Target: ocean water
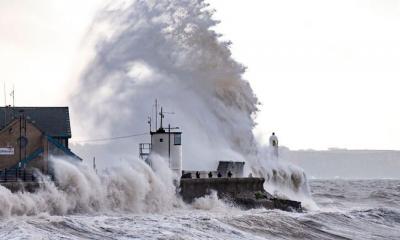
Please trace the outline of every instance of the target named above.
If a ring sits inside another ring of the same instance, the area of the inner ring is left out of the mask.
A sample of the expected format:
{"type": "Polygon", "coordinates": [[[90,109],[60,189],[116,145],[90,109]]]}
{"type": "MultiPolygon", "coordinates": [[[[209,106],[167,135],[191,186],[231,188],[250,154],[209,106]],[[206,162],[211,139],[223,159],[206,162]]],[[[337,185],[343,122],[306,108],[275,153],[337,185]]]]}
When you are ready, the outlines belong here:
{"type": "Polygon", "coordinates": [[[212,197],[202,199],[189,206],[177,206],[173,209],[152,213],[130,213],[122,211],[79,214],[75,213],[62,215],[43,213],[28,215],[2,217],[0,224],[0,239],[400,239],[400,180],[311,180],[310,185],[313,198],[318,205],[318,209],[309,210],[303,213],[294,213],[275,210],[256,209],[244,211],[219,201],[212,197]]]}

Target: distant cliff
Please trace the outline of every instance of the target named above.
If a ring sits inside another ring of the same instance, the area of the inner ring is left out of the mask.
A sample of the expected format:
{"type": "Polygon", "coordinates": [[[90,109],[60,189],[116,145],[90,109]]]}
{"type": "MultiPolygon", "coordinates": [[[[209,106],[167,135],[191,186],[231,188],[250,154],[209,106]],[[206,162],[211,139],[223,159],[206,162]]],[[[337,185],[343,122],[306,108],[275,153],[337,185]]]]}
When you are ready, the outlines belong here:
{"type": "Polygon", "coordinates": [[[301,167],[306,171],[308,178],[319,178],[326,179],[335,178],[358,179],[396,178],[400,178],[400,151],[382,150],[358,150],[336,149],[332,149],[324,151],[306,150],[302,150],[294,151],[283,148],[280,153],[281,160],[289,162],[301,167]]]}

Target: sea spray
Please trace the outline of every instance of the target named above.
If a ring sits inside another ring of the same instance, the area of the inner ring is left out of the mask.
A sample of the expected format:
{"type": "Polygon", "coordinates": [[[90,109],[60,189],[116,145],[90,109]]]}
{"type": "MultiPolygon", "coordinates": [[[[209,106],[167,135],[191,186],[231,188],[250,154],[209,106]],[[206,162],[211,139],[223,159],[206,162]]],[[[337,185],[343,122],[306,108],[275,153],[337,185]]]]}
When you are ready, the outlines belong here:
{"type": "Polygon", "coordinates": [[[258,148],[258,155],[255,161],[256,163],[252,165],[252,170],[256,176],[261,176],[265,178],[264,188],[270,193],[279,198],[296,200],[302,202],[302,206],[306,209],[311,210],[317,210],[318,207],[311,197],[310,189],[305,171],[299,167],[284,161],[273,153],[275,151],[271,146],[261,145],[258,148]]]}
{"type": "MultiPolygon", "coordinates": [[[[210,29],[217,23],[211,17],[212,13],[204,1],[135,1],[120,8],[113,5],[112,9],[107,8],[98,16],[89,35],[99,32],[95,30],[105,25],[112,26],[108,37],[100,37],[95,43],[95,56],[82,74],[78,87],[71,98],[73,114],[84,128],[78,132],[94,137],[94,133],[115,136],[130,132],[142,132],[148,129],[146,117],[151,116],[151,107],[156,97],[166,111],[174,111],[175,115],[167,115],[167,121],[182,128],[183,134],[184,159],[183,168],[189,170],[207,170],[216,169],[218,160],[246,161],[246,154],[256,151],[252,131],[254,124],[253,116],[257,110],[257,100],[248,82],[242,79],[244,67],[232,59],[228,42],[219,42],[219,35],[210,29]]],[[[138,154],[131,141],[119,141],[106,144],[96,155],[133,156],[138,154]]]]}
{"type": "Polygon", "coordinates": [[[204,210],[211,211],[209,210],[217,211],[221,211],[232,210],[232,205],[229,205],[229,203],[222,201],[218,198],[217,193],[218,192],[212,190],[210,194],[203,197],[198,198],[192,203],[192,207],[195,209],[204,210]]]}
{"type": "Polygon", "coordinates": [[[62,215],[76,213],[96,213],[121,212],[144,213],[158,212],[171,210],[183,203],[176,196],[175,188],[173,181],[164,160],[160,158],[154,158],[157,167],[153,170],[146,164],[142,161],[123,162],[118,167],[114,167],[98,174],[80,162],[73,162],[65,159],[53,158],[51,161],[54,171],[55,177],[55,183],[43,175],[41,182],[43,182],[42,186],[34,193],[26,192],[20,192],[12,193],[4,187],[0,186],[0,202],[1,206],[0,211],[0,216],[23,215],[36,215],[40,213],[46,213],[58,215],[62,215]]]}
{"type": "MultiPolygon", "coordinates": [[[[307,182],[304,172],[296,168],[270,160],[268,155],[259,146],[252,133],[255,123],[254,119],[257,112],[258,101],[249,84],[242,76],[245,68],[231,57],[230,43],[221,41],[220,36],[213,29],[218,22],[212,18],[213,12],[203,0],[189,0],[181,1],[171,0],[149,1],[140,0],[116,2],[98,14],[88,35],[89,42],[93,44],[94,55],[83,72],[79,81],[79,86],[71,97],[75,119],[81,126],[80,133],[96,138],[99,133],[110,136],[125,135],[126,132],[142,132],[147,128],[147,116],[155,115],[150,111],[153,99],[158,98],[164,109],[174,111],[176,115],[168,115],[168,121],[181,127],[183,134],[182,144],[184,149],[183,168],[189,170],[216,170],[219,160],[245,161],[248,169],[256,176],[266,177],[268,187],[292,193],[284,195],[295,200],[299,196],[309,196],[307,182]]],[[[95,153],[103,167],[110,165],[109,159],[138,155],[136,148],[132,148],[132,141],[117,141],[95,146],[95,153]]],[[[79,147],[86,150],[94,145],[84,145],[79,147]]]]}

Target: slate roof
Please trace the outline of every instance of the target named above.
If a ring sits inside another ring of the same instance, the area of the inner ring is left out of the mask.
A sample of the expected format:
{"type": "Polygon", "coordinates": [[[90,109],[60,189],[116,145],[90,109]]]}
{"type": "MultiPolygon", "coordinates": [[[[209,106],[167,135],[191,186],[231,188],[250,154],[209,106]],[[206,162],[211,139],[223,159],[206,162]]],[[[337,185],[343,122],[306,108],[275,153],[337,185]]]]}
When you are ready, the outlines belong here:
{"type": "Polygon", "coordinates": [[[71,132],[69,112],[69,107],[0,107],[0,129],[4,128],[9,123],[23,114],[27,119],[33,123],[44,132],[48,135],[52,137],[64,137],[71,138],[71,132]]]}

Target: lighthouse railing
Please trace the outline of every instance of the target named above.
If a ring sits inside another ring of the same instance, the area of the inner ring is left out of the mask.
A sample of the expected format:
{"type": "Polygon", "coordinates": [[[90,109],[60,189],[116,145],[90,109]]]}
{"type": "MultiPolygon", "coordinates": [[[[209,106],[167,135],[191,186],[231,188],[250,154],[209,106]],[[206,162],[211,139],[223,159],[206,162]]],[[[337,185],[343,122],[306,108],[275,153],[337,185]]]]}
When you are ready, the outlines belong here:
{"type": "Polygon", "coordinates": [[[146,159],[150,154],[151,153],[152,145],[151,143],[140,143],[139,146],[139,157],[142,159],[146,159]]]}

